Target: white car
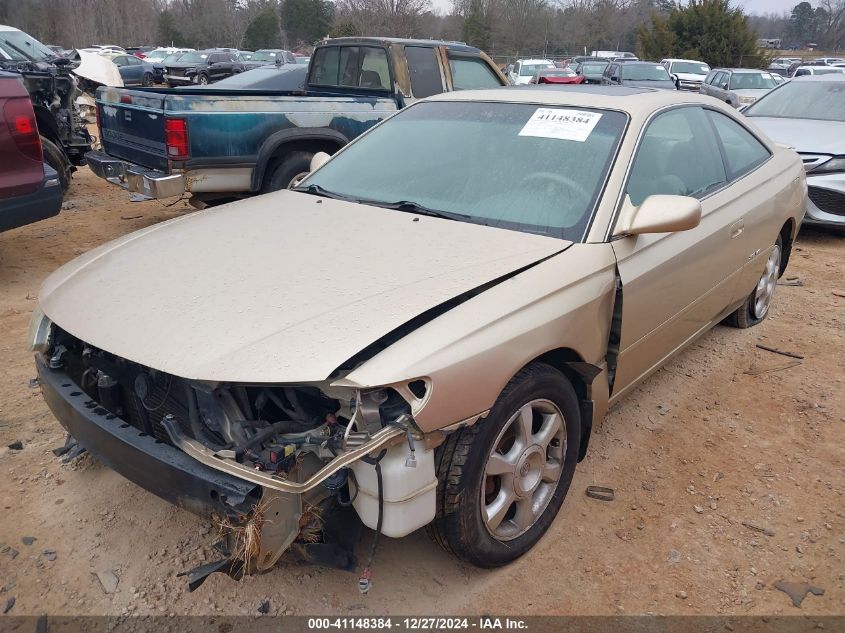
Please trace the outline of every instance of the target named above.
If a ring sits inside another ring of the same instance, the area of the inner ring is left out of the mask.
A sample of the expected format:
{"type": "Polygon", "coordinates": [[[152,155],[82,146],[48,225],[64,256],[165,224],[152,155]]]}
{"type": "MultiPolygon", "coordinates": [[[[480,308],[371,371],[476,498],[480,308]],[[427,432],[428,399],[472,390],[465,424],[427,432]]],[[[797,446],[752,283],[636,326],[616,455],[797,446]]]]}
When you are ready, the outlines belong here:
{"type": "Polygon", "coordinates": [[[845,73],[845,68],[834,66],[799,66],[795,71],[792,77],[823,75],[830,74],[845,73]]]}
{"type": "Polygon", "coordinates": [[[509,69],[507,76],[510,82],[514,85],[526,85],[530,83],[531,78],[541,70],[557,68],[552,61],[545,59],[519,59],[509,69]]]}
{"type": "Polygon", "coordinates": [[[661,60],[661,64],[667,69],[675,82],[676,86],[680,90],[699,91],[704,80],[710,71],[709,65],[701,61],[685,59],[668,58],[661,60]]]}

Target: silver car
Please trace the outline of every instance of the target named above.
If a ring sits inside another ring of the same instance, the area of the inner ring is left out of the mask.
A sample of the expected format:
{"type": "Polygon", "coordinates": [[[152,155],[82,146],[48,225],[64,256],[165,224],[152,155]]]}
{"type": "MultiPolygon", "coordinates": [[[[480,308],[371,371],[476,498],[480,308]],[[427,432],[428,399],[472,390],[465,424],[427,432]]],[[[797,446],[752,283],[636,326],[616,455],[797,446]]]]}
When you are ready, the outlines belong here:
{"type": "Polygon", "coordinates": [[[736,108],[750,105],[779,84],[771,73],[757,69],[729,69],[719,68],[711,71],[700,88],[700,92],[714,97],[726,102],[736,108]]]}
{"type": "Polygon", "coordinates": [[[774,140],[797,150],[801,156],[807,173],[808,197],[805,224],[845,229],[845,74],[829,74],[797,78],[784,84],[747,109],[744,114],[774,140]]]}

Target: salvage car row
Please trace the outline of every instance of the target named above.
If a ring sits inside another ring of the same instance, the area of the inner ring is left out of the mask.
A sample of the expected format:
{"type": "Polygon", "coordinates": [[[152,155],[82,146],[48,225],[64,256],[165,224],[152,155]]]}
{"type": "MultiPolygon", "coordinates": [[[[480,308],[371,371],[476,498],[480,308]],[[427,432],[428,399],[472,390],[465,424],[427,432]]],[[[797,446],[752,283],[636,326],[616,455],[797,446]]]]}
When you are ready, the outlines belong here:
{"type": "MultiPolygon", "coordinates": [[[[459,43],[382,38],[337,38],[319,44],[298,88],[285,91],[98,89],[96,105],[103,150],[85,154],[93,172],[141,199],[193,195],[207,209],[129,234],[72,260],[49,277],[40,290],[28,335],[44,398],[74,443],[152,493],[224,526],[225,558],[191,574],[194,585],[215,570],[235,576],[271,569],[291,546],[307,558],[351,568],[357,561],[349,545],[361,524],[395,538],[424,527],[447,551],[482,568],[504,565],[531,549],[555,520],[595,427],[608,409],[685,347],[722,321],[744,329],[765,321],[806,213],[814,219],[807,185],[833,192],[845,172],[833,144],[801,156],[762,131],[806,113],[837,123],[845,82],[825,77],[800,78],[773,90],[743,112],[707,95],[639,86],[513,87],[483,51],[459,43]]],[[[376,540],[360,580],[366,591],[376,540]]],[[[806,141],[809,126],[795,132],[806,141]]]]}

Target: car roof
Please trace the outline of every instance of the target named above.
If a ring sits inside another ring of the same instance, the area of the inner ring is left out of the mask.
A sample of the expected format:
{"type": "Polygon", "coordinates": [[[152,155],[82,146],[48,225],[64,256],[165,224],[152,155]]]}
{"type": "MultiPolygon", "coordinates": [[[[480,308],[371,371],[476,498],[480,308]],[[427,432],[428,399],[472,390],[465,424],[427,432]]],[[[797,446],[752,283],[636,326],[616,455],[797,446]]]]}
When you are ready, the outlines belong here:
{"type": "Polygon", "coordinates": [[[522,59],[517,59],[515,63],[532,64],[543,64],[554,63],[547,59],[533,58],[520,58],[522,59]]]}
{"type": "Polygon", "coordinates": [[[462,42],[441,40],[410,39],[390,37],[341,37],[321,40],[320,45],[348,44],[353,43],[368,44],[402,44],[418,46],[435,47],[446,47],[451,50],[463,52],[480,52],[480,49],[466,44],[462,42]]]}
{"type": "Polygon", "coordinates": [[[662,61],[675,62],[686,62],[702,64],[706,64],[707,63],[700,60],[699,60],[680,58],[667,58],[662,61]]]}
{"type": "Polygon", "coordinates": [[[741,73],[762,73],[769,72],[764,69],[738,68],[713,68],[710,72],[722,71],[720,72],[741,73]]]}
{"type": "Polygon", "coordinates": [[[546,86],[540,87],[532,85],[444,93],[430,97],[425,101],[469,101],[538,104],[552,107],[563,106],[621,110],[629,113],[633,116],[642,118],[661,108],[677,104],[688,103],[707,105],[721,104],[720,100],[697,93],[662,90],[654,88],[589,85],[576,85],[546,86]]]}

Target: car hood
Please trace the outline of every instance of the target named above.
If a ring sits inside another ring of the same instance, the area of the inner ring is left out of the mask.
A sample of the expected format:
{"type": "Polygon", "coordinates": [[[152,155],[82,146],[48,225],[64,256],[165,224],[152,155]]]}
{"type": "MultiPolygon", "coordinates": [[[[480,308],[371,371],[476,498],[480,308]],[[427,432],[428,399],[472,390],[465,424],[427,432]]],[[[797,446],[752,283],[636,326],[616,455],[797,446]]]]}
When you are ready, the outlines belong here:
{"type": "Polygon", "coordinates": [[[363,348],[430,309],[567,248],[571,243],[559,239],[282,191],[199,212],[134,233],[92,251],[65,265],[48,278],[39,294],[40,307],[53,322],[81,340],[131,361],[187,379],[267,383],[321,381],[363,348]]]}
{"type": "Polygon", "coordinates": [[[749,120],[758,126],[765,134],[778,143],[792,147],[799,153],[807,153],[830,154],[834,155],[845,154],[845,122],[771,117],[749,116],[749,120]]]}
{"type": "Polygon", "coordinates": [[[628,86],[673,90],[676,89],[675,83],[670,80],[623,80],[623,85],[628,86]]]}
{"type": "Polygon", "coordinates": [[[732,90],[732,92],[738,96],[742,96],[758,98],[762,97],[762,96],[767,93],[772,89],[742,89],[732,90]]]}
{"type": "Polygon", "coordinates": [[[109,58],[95,53],[89,53],[85,51],[77,50],[80,61],[77,67],[71,71],[78,76],[101,85],[113,87],[122,87],[124,84],[118,68],[109,58]]]}

